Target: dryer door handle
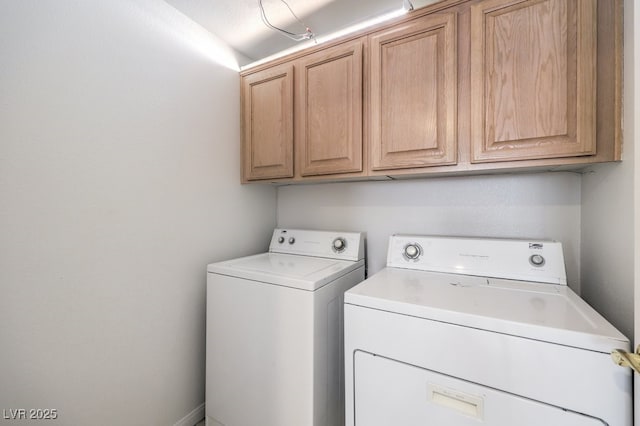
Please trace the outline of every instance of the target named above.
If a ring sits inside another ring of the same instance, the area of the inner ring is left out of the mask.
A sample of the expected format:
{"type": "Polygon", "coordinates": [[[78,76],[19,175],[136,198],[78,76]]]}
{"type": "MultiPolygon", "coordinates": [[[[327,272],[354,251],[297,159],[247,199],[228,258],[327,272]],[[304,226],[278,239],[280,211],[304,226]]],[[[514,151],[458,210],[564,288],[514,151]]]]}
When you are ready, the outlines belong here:
{"type": "Polygon", "coordinates": [[[626,351],[619,349],[615,349],[611,352],[611,356],[614,362],[618,365],[624,367],[628,367],[632,369],[637,373],[640,374],[640,345],[636,348],[636,353],[629,353],[626,351]]]}

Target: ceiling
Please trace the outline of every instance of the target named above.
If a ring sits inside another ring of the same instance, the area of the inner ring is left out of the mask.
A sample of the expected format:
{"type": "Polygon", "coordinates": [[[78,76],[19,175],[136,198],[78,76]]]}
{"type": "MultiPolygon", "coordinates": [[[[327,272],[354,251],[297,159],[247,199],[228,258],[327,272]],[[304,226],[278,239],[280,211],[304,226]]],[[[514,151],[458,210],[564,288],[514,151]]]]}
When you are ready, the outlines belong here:
{"type": "MultiPolygon", "coordinates": [[[[299,43],[269,28],[262,22],[258,0],[164,0],[169,4],[206,29],[220,38],[246,58],[241,65],[258,60],[295,46],[299,43]]],[[[290,7],[303,22],[307,24],[317,37],[321,37],[373,18],[401,9],[403,5],[403,0],[286,0],[290,7]]],[[[305,33],[305,27],[296,21],[282,0],[262,0],[266,16],[272,24],[294,33],[305,33]]],[[[435,1],[434,0],[411,0],[416,8],[435,1]]]]}

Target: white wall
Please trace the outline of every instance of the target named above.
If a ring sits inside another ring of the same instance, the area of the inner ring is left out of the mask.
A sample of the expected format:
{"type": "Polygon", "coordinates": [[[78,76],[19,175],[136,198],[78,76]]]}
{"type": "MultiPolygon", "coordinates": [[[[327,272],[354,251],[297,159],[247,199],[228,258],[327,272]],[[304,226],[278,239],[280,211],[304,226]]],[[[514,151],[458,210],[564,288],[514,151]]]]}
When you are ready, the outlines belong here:
{"type": "Polygon", "coordinates": [[[619,163],[597,165],[591,168],[589,173],[584,174],[582,181],[582,216],[581,268],[583,297],[629,338],[633,338],[634,292],[634,266],[638,258],[634,254],[634,221],[640,213],[634,209],[634,170],[636,166],[634,161],[635,129],[636,114],[635,107],[634,76],[637,72],[634,62],[634,24],[633,1],[625,0],[624,25],[625,29],[624,42],[624,130],[623,161],[619,163]]]}
{"type": "Polygon", "coordinates": [[[580,224],[580,175],[572,173],[543,173],[536,174],[475,176],[402,181],[346,183],[294,186],[286,186],[278,188],[278,226],[363,231],[367,232],[368,266],[369,274],[375,273],[385,265],[388,235],[400,233],[501,237],[521,237],[553,239],[563,242],[569,281],[572,288],[579,290],[580,224]]]}
{"type": "Polygon", "coordinates": [[[237,71],[219,65],[211,58],[225,59],[216,40],[160,0],[113,0],[104,2],[73,0],[0,0],[0,409],[55,408],[60,413],[57,421],[18,422],[22,424],[107,425],[171,425],[204,402],[205,267],[208,262],[266,249],[275,220],[275,189],[268,187],[239,185],[239,84],[237,71]]]}

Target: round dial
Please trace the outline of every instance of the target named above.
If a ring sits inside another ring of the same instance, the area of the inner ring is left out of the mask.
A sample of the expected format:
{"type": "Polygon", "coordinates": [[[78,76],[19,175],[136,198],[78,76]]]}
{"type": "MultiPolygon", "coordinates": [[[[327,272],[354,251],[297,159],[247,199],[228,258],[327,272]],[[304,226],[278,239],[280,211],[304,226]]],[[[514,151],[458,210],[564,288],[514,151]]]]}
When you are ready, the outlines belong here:
{"type": "Polygon", "coordinates": [[[293,244],[295,243],[295,239],[294,237],[290,237],[288,241],[290,243],[288,244],[293,244]]]}
{"type": "Polygon", "coordinates": [[[339,238],[334,239],[332,243],[332,248],[334,251],[339,253],[344,251],[346,248],[347,244],[345,239],[341,237],[337,237],[339,238]]]}
{"type": "Polygon", "coordinates": [[[278,243],[282,244],[283,242],[284,244],[285,239],[284,237],[280,236],[278,239],[278,243]]]}
{"type": "Polygon", "coordinates": [[[403,254],[405,258],[412,260],[417,260],[421,254],[422,251],[419,245],[414,243],[409,243],[411,244],[407,244],[404,248],[404,252],[403,254]]]}
{"type": "Polygon", "coordinates": [[[542,255],[536,254],[530,256],[529,260],[532,265],[538,267],[543,266],[545,263],[545,259],[542,255]]]}

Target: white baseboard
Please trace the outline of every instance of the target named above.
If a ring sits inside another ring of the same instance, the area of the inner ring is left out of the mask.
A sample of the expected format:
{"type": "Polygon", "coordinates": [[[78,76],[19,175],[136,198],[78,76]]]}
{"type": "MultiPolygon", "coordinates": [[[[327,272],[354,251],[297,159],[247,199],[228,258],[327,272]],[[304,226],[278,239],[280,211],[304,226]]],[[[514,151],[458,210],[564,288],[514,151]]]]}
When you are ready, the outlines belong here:
{"type": "Polygon", "coordinates": [[[194,408],[194,409],[184,417],[174,424],[174,426],[193,426],[205,418],[205,402],[194,408]]]}

